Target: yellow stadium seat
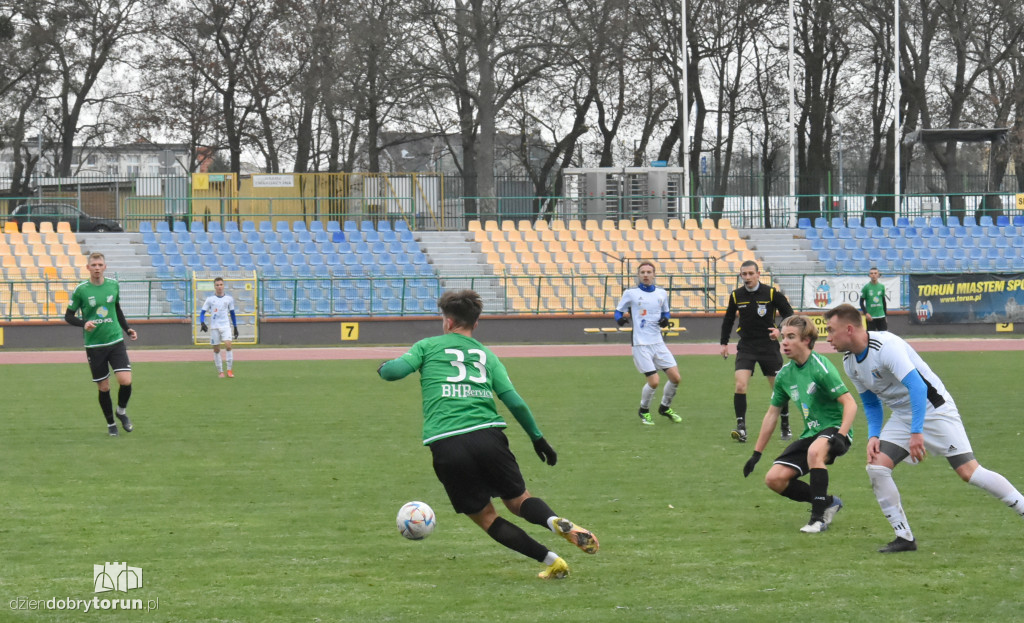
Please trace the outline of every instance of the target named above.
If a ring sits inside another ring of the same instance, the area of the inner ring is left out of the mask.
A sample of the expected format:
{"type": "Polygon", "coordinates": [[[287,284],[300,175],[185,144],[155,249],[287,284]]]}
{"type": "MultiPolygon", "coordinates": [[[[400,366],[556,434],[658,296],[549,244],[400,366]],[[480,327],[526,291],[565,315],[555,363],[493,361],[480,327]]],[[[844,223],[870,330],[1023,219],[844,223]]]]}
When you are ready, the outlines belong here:
{"type": "Polygon", "coordinates": [[[0,257],[0,265],[5,269],[12,268],[20,268],[17,261],[16,257],[12,255],[4,255],[0,257]]]}
{"type": "Polygon", "coordinates": [[[667,225],[669,229],[675,230],[679,230],[683,229],[682,222],[677,218],[669,219],[667,225]]]}
{"type": "Polygon", "coordinates": [[[64,251],[60,235],[52,231],[41,234],[42,243],[51,248],[59,247],[62,254],[64,251]]]}
{"type": "Polygon", "coordinates": [[[3,232],[5,234],[14,234],[19,233],[17,222],[13,221],[8,221],[4,223],[3,232]]]}
{"type": "Polygon", "coordinates": [[[583,226],[580,220],[576,219],[571,219],[568,224],[568,230],[574,230],[578,231],[583,229],[583,226]]]}
{"type": "Polygon", "coordinates": [[[718,225],[718,229],[724,230],[728,230],[733,229],[730,219],[721,218],[723,219],[719,219],[718,225]]]}
{"type": "Polygon", "coordinates": [[[651,229],[656,229],[654,230],[662,229],[666,229],[665,223],[663,219],[657,218],[659,219],[652,219],[650,225],[651,229]]]}
{"type": "Polygon", "coordinates": [[[610,219],[602,219],[600,225],[600,229],[607,231],[616,229],[616,224],[614,220],[610,219]]]}
{"type": "Polygon", "coordinates": [[[684,228],[688,230],[698,229],[698,223],[695,219],[689,218],[684,221],[684,228]]]}
{"type": "Polygon", "coordinates": [[[652,229],[642,229],[640,231],[641,239],[647,241],[655,241],[659,239],[659,231],[652,229]]]}
{"type": "Polygon", "coordinates": [[[485,231],[496,231],[500,229],[497,222],[493,220],[489,220],[484,223],[484,227],[485,231]]]}
{"type": "Polygon", "coordinates": [[[533,231],[534,228],[530,220],[526,219],[520,219],[517,223],[517,229],[521,232],[533,231]]]}
{"type": "Polygon", "coordinates": [[[528,241],[535,243],[539,240],[538,232],[531,229],[519,232],[522,239],[528,241]]]}
{"type": "Polygon", "coordinates": [[[21,231],[23,234],[30,233],[38,233],[38,231],[35,223],[31,221],[27,221],[23,223],[22,222],[21,231]]]}
{"type": "Polygon", "coordinates": [[[713,219],[706,218],[701,221],[701,228],[706,230],[715,229],[715,225],[713,219]]]}
{"type": "Polygon", "coordinates": [[[67,267],[58,267],[59,278],[63,280],[78,281],[82,280],[82,274],[75,266],[71,266],[67,267]]]}
{"type": "Polygon", "coordinates": [[[22,235],[24,244],[29,245],[38,244],[42,244],[42,235],[35,231],[30,231],[28,232],[23,232],[22,235]]]}
{"type": "Polygon", "coordinates": [[[564,221],[560,220],[553,220],[550,225],[551,225],[551,229],[556,231],[565,230],[566,228],[564,221]]]}
{"type": "Polygon", "coordinates": [[[555,232],[548,230],[538,230],[538,239],[543,242],[548,243],[556,242],[557,238],[555,232]]]}
{"type": "Polygon", "coordinates": [[[637,219],[634,223],[634,229],[642,230],[651,229],[646,219],[637,219]]]}
{"type": "Polygon", "coordinates": [[[543,219],[538,219],[534,224],[534,229],[537,231],[550,231],[549,223],[543,219]]]}
{"type": "Polygon", "coordinates": [[[19,245],[24,243],[23,235],[19,232],[12,233],[7,233],[7,243],[11,246],[19,245]]]}
{"type": "Polygon", "coordinates": [[[624,231],[633,229],[633,225],[631,220],[627,219],[620,219],[618,223],[618,229],[624,231]]]}
{"type": "Polygon", "coordinates": [[[723,236],[721,231],[717,229],[706,229],[705,233],[708,239],[713,240],[722,240],[723,236]]]}
{"type": "Polygon", "coordinates": [[[62,233],[73,234],[70,227],[70,223],[66,221],[62,221],[57,224],[56,230],[58,233],[62,233]]]}
{"type": "Polygon", "coordinates": [[[600,222],[596,220],[592,219],[588,219],[585,224],[584,229],[589,231],[600,230],[600,222]]]}
{"type": "Polygon", "coordinates": [[[513,229],[503,231],[502,234],[510,243],[518,242],[523,240],[522,235],[519,231],[513,229]]]}
{"type": "Polygon", "coordinates": [[[467,227],[468,231],[473,232],[483,231],[483,228],[479,220],[472,220],[467,223],[467,227]]]}
{"type": "Polygon", "coordinates": [[[505,220],[501,222],[500,229],[507,232],[515,230],[515,223],[511,220],[505,220]]]}

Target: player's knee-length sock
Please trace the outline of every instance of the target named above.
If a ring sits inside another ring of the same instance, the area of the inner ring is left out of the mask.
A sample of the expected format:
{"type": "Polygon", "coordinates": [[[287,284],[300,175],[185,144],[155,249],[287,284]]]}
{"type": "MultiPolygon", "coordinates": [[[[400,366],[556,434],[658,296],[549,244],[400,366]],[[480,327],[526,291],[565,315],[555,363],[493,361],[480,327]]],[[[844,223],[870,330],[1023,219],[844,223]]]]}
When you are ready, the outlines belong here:
{"type": "Polygon", "coordinates": [[[648,409],[656,391],[656,389],[651,387],[649,384],[645,383],[643,387],[641,395],[640,408],[645,410],[648,409]]]}
{"type": "Polygon", "coordinates": [[[832,502],[832,498],[828,493],[829,477],[827,469],[823,468],[812,468],[809,473],[811,500],[812,505],[811,520],[823,520],[824,511],[832,502]]]}
{"type": "Polygon", "coordinates": [[[1005,477],[998,473],[979,466],[975,471],[968,482],[988,492],[992,495],[1000,499],[1018,514],[1024,517],[1024,498],[1021,494],[1005,477]]]}
{"type": "Polygon", "coordinates": [[[747,398],[746,394],[734,393],[734,407],[736,418],[738,428],[745,428],[745,418],[747,407],[747,398]]]}
{"type": "Polygon", "coordinates": [[[521,503],[519,515],[529,522],[553,530],[552,521],[558,517],[545,501],[540,498],[534,497],[529,497],[521,503]]]}
{"type": "Polygon", "coordinates": [[[125,411],[132,393],[132,385],[130,384],[119,386],[118,399],[118,410],[121,414],[125,411]]]}
{"type": "Polygon", "coordinates": [[[508,548],[520,553],[539,562],[544,562],[548,555],[548,548],[532,538],[522,529],[499,516],[495,520],[487,530],[488,535],[496,541],[508,548]]]}
{"type": "Polygon", "coordinates": [[[789,483],[786,489],[779,494],[783,496],[798,502],[812,502],[811,486],[805,482],[794,478],[789,483]]]}
{"type": "Polygon", "coordinates": [[[899,492],[892,477],[892,469],[877,465],[867,465],[867,469],[876,498],[882,511],[894,530],[896,536],[912,541],[914,538],[902,506],[899,492]]]}
{"type": "Polygon", "coordinates": [[[662,397],[661,404],[667,407],[671,405],[672,400],[673,400],[677,390],[677,384],[670,381],[666,381],[662,397]]]}
{"type": "Polygon", "coordinates": [[[222,372],[223,370],[221,354],[217,351],[214,355],[214,360],[216,368],[218,372],[222,372]]]}
{"type": "Polygon", "coordinates": [[[99,391],[99,403],[104,416],[109,426],[110,425],[114,425],[114,420],[113,407],[110,392],[109,390],[105,391],[99,391]]]}
{"type": "Polygon", "coordinates": [[[232,370],[233,366],[233,351],[229,350],[225,352],[225,366],[227,370],[232,370]]]}

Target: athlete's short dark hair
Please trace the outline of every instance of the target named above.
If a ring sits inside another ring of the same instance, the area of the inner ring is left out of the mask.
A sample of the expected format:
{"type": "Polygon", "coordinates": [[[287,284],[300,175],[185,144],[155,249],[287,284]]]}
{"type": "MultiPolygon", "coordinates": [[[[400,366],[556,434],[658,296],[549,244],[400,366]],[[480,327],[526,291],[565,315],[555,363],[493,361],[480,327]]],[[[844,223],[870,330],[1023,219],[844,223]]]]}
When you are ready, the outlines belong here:
{"type": "Polygon", "coordinates": [[[861,326],[861,313],[857,308],[850,304],[844,303],[826,311],[824,315],[826,321],[830,320],[835,317],[854,325],[861,326]]]}
{"type": "Polygon", "coordinates": [[[801,340],[809,339],[809,347],[813,350],[815,342],[818,336],[818,331],[813,322],[809,317],[802,315],[791,315],[783,320],[780,327],[792,327],[797,330],[798,336],[801,340]]]}
{"type": "Polygon", "coordinates": [[[224,280],[223,277],[218,277],[220,276],[213,278],[213,283],[215,284],[218,282],[222,282],[223,284],[224,280]]]}
{"type": "Polygon", "coordinates": [[[746,260],[740,266],[741,270],[746,267],[752,266],[755,271],[759,272],[759,266],[755,261],[751,260],[746,260]]]}
{"type": "Polygon", "coordinates": [[[467,328],[473,328],[482,312],[483,305],[479,294],[470,289],[455,291],[447,291],[440,296],[437,302],[437,306],[444,316],[453,320],[458,327],[467,328]]]}

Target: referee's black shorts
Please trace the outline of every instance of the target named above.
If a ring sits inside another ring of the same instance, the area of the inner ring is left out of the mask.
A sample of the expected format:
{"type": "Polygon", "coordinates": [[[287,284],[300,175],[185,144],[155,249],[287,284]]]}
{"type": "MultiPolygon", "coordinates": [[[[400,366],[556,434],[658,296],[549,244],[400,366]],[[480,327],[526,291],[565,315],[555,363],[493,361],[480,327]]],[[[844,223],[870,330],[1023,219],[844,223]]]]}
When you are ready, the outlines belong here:
{"type": "Polygon", "coordinates": [[[132,370],[124,340],[114,344],[90,348],[85,348],[94,383],[99,382],[109,377],[110,369],[116,372],[132,370]]]}
{"type": "Polygon", "coordinates": [[[516,460],[509,447],[508,441],[501,428],[487,428],[438,440],[430,444],[433,460],[434,471],[445,489],[455,511],[464,514],[475,514],[484,509],[493,497],[512,499],[521,496],[526,490],[525,483],[516,460]]]}
{"type": "Polygon", "coordinates": [[[765,377],[777,375],[783,364],[782,356],[778,342],[773,340],[767,340],[738,345],[735,366],[735,370],[748,370],[753,372],[756,365],[760,365],[761,372],[765,377]]]}

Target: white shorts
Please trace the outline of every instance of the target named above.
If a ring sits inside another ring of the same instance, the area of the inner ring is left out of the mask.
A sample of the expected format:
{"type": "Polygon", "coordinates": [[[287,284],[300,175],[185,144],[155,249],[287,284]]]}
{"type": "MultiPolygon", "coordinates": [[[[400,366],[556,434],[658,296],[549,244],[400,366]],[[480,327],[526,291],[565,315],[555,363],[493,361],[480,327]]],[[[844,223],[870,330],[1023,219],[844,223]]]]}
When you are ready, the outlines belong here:
{"type": "MultiPolygon", "coordinates": [[[[958,411],[954,409],[944,412],[930,413],[926,416],[923,430],[925,447],[930,454],[947,457],[973,452],[970,442],[958,411]]],[[[909,451],[911,419],[909,415],[898,415],[894,413],[885,424],[879,437],[880,441],[887,441],[909,451]]]]}
{"type": "Polygon", "coordinates": [[[663,370],[677,366],[676,360],[664,343],[659,344],[647,345],[634,345],[632,351],[635,365],[638,371],[644,374],[657,371],[659,369],[663,370]]]}
{"type": "Polygon", "coordinates": [[[230,343],[232,340],[232,331],[230,327],[223,327],[219,328],[210,328],[210,343],[215,346],[221,344],[222,342],[226,342],[230,343]]]}

